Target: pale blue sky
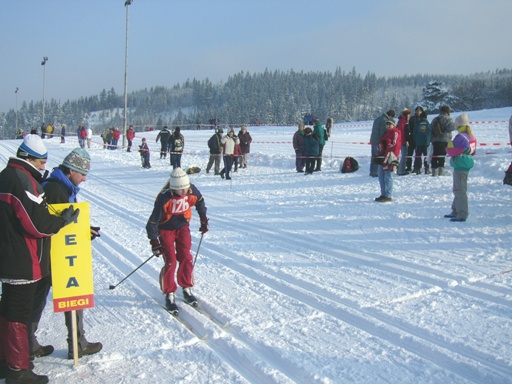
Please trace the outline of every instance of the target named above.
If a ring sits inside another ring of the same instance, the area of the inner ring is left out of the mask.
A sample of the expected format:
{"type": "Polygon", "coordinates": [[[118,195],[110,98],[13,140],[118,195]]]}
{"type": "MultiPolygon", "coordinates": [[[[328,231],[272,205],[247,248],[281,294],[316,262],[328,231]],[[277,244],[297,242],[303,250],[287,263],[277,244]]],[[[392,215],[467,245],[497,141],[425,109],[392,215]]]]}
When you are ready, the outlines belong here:
{"type": "MultiPolygon", "coordinates": [[[[134,0],[129,9],[129,45],[128,90],[132,91],[157,85],[170,86],[194,78],[201,79],[208,78],[215,83],[227,80],[228,76],[241,71],[253,73],[266,70],[333,71],[338,67],[348,72],[354,67],[362,75],[369,71],[384,76],[421,73],[464,74],[512,67],[512,52],[509,41],[512,34],[512,0],[506,0],[166,0],[134,0]]],[[[15,90],[18,86],[18,108],[23,101],[41,100],[43,95],[43,68],[40,64],[44,55],[48,57],[45,79],[45,99],[65,100],[97,94],[103,89],[113,88],[120,95],[124,90],[125,26],[126,17],[124,0],[0,0],[0,113],[16,106],[15,90]]]]}

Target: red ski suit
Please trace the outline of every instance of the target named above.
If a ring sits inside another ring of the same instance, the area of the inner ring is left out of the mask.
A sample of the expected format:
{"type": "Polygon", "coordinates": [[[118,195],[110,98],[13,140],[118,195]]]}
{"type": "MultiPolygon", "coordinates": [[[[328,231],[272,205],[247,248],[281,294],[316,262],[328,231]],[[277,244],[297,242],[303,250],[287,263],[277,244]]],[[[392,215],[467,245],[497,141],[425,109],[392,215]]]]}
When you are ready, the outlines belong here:
{"type": "Polygon", "coordinates": [[[156,199],[153,211],[148,221],[146,228],[149,240],[159,238],[163,248],[164,266],[160,273],[160,287],[164,294],[177,291],[177,286],[175,279],[176,268],[178,263],[177,282],[183,289],[194,286],[193,273],[193,259],[190,251],[192,244],[189,225],[192,215],[192,207],[196,206],[196,210],[200,216],[206,216],[206,208],[204,200],[198,189],[191,184],[187,194],[183,196],[176,196],[171,189],[163,189],[156,199]]]}

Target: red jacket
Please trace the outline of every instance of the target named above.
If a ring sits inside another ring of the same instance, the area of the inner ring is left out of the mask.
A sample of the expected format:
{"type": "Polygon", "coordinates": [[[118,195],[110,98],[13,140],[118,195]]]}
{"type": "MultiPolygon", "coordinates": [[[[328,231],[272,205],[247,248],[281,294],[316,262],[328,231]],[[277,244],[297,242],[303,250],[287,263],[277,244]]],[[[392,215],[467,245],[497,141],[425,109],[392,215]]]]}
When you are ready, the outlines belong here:
{"type": "Polygon", "coordinates": [[[82,139],[86,139],[87,137],[87,132],[85,128],[83,126],[80,130],[80,138],[82,139]]]}
{"type": "Polygon", "coordinates": [[[393,152],[396,157],[398,157],[400,153],[401,145],[401,134],[398,128],[394,127],[387,130],[380,139],[378,145],[378,152],[379,150],[378,156],[386,157],[389,152],[393,152]]]}
{"type": "Polygon", "coordinates": [[[118,130],[114,130],[112,133],[112,138],[115,140],[119,140],[120,136],[120,131],[118,130]]]}
{"type": "Polygon", "coordinates": [[[133,128],[129,128],[127,131],[126,136],[128,140],[133,140],[135,136],[135,130],[134,132],[133,128]]]}
{"type": "Polygon", "coordinates": [[[398,120],[398,123],[397,128],[400,132],[402,140],[402,144],[406,143],[405,142],[405,138],[407,137],[406,127],[407,129],[408,122],[407,117],[403,115],[401,115],[398,120]]]}

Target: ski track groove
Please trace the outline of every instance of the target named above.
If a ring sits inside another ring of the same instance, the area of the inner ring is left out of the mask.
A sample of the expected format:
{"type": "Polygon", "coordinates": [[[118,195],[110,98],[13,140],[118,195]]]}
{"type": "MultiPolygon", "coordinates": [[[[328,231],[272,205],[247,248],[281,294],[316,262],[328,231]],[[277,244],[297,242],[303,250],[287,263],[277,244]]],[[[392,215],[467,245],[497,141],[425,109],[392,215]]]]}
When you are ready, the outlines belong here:
{"type": "MultiPolygon", "coordinates": [[[[315,380],[310,374],[291,362],[285,360],[276,352],[269,350],[227,327],[223,326],[192,308],[184,313],[188,314],[186,322],[190,323],[192,330],[180,322],[180,326],[192,333],[196,337],[201,339],[205,336],[196,329],[188,318],[191,310],[198,315],[194,316],[210,323],[234,339],[236,343],[250,351],[256,351],[249,354],[256,354],[252,359],[245,354],[241,354],[230,345],[231,341],[224,338],[212,338],[207,336],[204,342],[218,357],[250,382],[261,382],[276,383],[272,378],[264,379],[267,375],[264,371],[257,369],[263,362],[273,369],[277,370],[283,375],[287,377],[282,380],[300,383],[310,383],[315,380]]],[[[140,264],[140,260],[133,254],[128,256],[124,247],[108,236],[101,236],[105,244],[97,245],[97,250],[112,267],[123,274],[129,273],[136,266],[140,264]],[[108,249],[109,247],[118,253],[122,254],[123,258],[119,258],[120,262],[125,259],[123,268],[104,255],[113,255],[108,249]],[[130,267],[127,262],[132,263],[130,267]]],[[[148,292],[155,291],[155,285],[152,284],[144,289],[142,286],[155,279],[151,276],[147,279],[141,279],[142,271],[138,270],[139,276],[132,279],[132,284],[144,295],[154,300],[148,292]]],[[[84,193],[86,200],[110,212],[112,208],[112,202],[106,203],[93,194],[84,193]]],[[[141,219],[137,219],[132,216],[130,222],[142,224],[141,219]]],[[[126,219],[122,214],[122,208],[115,211],[118,216],[126,219]]],[[[186,303],[180,309],[180,316],[183,316],[186,303]]]]}
{"type": "Polygon", "coordinates": [[[224,249],[210,250],[209,257],[220,264],[267,286],[271,289],[293,298],[313,308],[374,336],[387,341],[437,365],[459,376],[464,372],[464,378],[474,383],[489,382],[495,382],[496,376],[493,372],[486,373],[468,364],[454,360],[445,350],[469,359],[500,373],[506,377],[510,374],[510,368],[499,364],[494,359],[476,350],[463,346],[455,349],[453,345],[437,337],[425,338],[423,329],[404,324],[397,324],[397,319],[380,313],[367,310],[361,310],[357,304],[338,298],[334,294],[325,292],[314,285],[295,280],[292,276],[265,271],[251,266],[234,257],[229,257],[224,249]],[[409,339],[408,345],[404,345],[404,339],[409,339]]]}
{"type": "MultiPolygon", "coordinates": [[[[510,375],[510,367],[498,362],[484,353],[464,345],[454,345],[443,340],[438,336],[425,337],[423,329],[406,324],[397,324],[397,319],[371,309],[361,309],[357,303],[341,299],[313,284],[308,284],[309,292],[305,295],[303,289],[304,282],[287,275],[278,275],[273,271],[260,265],[255,266],[248,262],[242,265],[241,261],[235,254],[231,255],[224,250],[212,250],[218,246],[210,244],[210,251],[218,263],[261,283],[278,290],[284,294],[377,337],[382,338],[399,347],[404,347],[404,338],[401,332],[405,332],[410,336],[409,345],[405,347],[409,351],[438,365],[458,376],[462,375],[468,380],[474,382],[500,382],[510,375]],[[455,360],[441,350],[447,350],[489,368],[492,372],[483,372],[477,367],[455,360]],[[335,305],[346,307],[343,316],[331,306],[321,302],[317,297],[328,297],[335,305]],[[387,329],[371,321],[372,318],[386,325],[387,329]],[[433,348],[423,343],[434,344],[433,348]],[[285,280],[288,285],[284,285],[281,280],[285,280]]],[[[402,262],[409,270],[388,265],[397,263],[396,259],[367,252],[360,256],[339,248],[340,244],[323,242],[320,246],[328,256],[338,260],[339,258],[376,269],[385,271],[448,290],[456,291],[489,302],[510,307],[510,302],[473,289],[469,285],[480,285],[491,291],[494,287],[486,283],[472,282],[463,277],[456,277],[435,269],[423,267],[406,261],[402,262]],[[450,286],[446,283],[455,280],[467,285],[450,286]]],[[[288,244],[291,240],[294,244],[301,243],[307,248],[307,242],[296,237],[278,232],[262,225],[253,223],[249,225],[240,220],[236,227],[267,235],[271,233],[275,247],[281,248],[285,251],[289,250],[288,244]]],[[[105,203],[95,195],[87,194],[87,200],[93,202],[109,212],[115,212],[123,221],[128,219],[122,215],[123,207],[118,204],[118,210],[113,210],[113,202],[105,203]]],[[[136,190],[129,189],[130,197],[147,203],[148,196],[136,190]]],[[[268,350],[247,340],[244,345],[249,345],[267,359],[268,350]]],[[[224,353],[220,359],[231,361],[230,366],[238,363],[229,358],[230,350],[225,347],[219,347],[224,353]]],[[[130,222],[145,227],[145,218],[132,216],[130,222]]],[[[281,372],[289,372],[290,362],[281,361],[281,372]]],[[[216,221],[233,221],[232,217],[227,219],[213,215],[216,221]]],[[[271,365],[275,367],[275,361],[281,360],[281,356],[273,356],[271,365]]],[[[109,184],[108,180],[95,178],[102,183],[109,184]]],[[[243,378],[248,376],[237,370],[243,378]]]]}
{"type": "MultiPolygon", "coordinates": [[[[245,260],[236,255],[231,256],[228,250],[210,244],[210,250],[216,248],[216,258],[220,259],[219,263],[260,282],[264,281],[270,288],[275,289],[280,286],[284,289],[283,293],[300,301],[308,292],[312,292],[321,297],[327,297],[334,302],[362,314],[376,319],[392,328],[397,328],[417,338],[436,345],[440,348],[445,349],[491,368],[506,377],[510,375],[510,367],[500,363],[493,357],[465,345],[457,345],[457,349],[439,336],[431,335],[430,339],[425,338],[423,329],[407,324],[397,324],[397,319],[374,310],[361,308],[358,304],[347,299],[342,299],[316,285],[299,280],[292,276],[265,268],[265,271],[260,264],[245,260]],[[282,280],[298,288],[282,287],[282,280]],[[307,286],[306,293],[301,290],[307,286]]],[[[249,225],[244,222],[237,222],[238,229],[271,235],[273,240],[273,249],[282,248],[284,253],[289,251],[287,244],[292,243],[296,246],[301,244],[307,249],[308,241],[289,235],[282,235],[282,233],[262,225],[253,223],[249,225]]],[[[389,268],[381,259],[378,263],[378,268],[435,286],[440,286],[478,298],[485,301],[480,292],[475,292],[467,287],[456,286],[451,288],[445,283],[434,278],[395,268],[389,268]]],[[[432,354],[429,348],[411,345],[409,351],[417,350],[417,355],[425,357],[448,370],[453,370],[452,366],[461,365],[448,356],[438,359],[436,354],[432,354]],[[445,360],[452,360],[452,364],[447,364],[445,360]]],[[[346,259],[375,268],[375,264],[349,252],[336,250],[339,244],[331,244],[325,242],[316,245],[320,248],[324,248],[327,255],[340,252],[346,259]]],[[[310,305],[336,318],[340,318],[338,314],[325,305],[318,306],[312,305],[314,301],[309,300],[306,304],[310,305]]],[[[479,370],[462,366],[460,372],[468,372],[467,379],[473,380],[481,374],[479,370]]],[[[371,323],[366,319],[366,328],[361,328],[356,317],[350,316],[347,322],[358,328],[372,330],[371,323]]],[[[388,332],[389,340],[398,346],[403,345],[400,335],[394,336],[394,332],[388,332]]],[[[485,295],[484,297],[497,304],[510,306],[510,302],[501,300],[496,301],[494,296],[485,295]]],[[[364,256],[379,260],[380,256],[365,252],[364,256]]],[[[384,261],[396,263],[396,260],[383,256],[384,261]]],[[[216,220],[228,222],[233,219],[216,218],[216,220]]],[[[450,281],[454,279],[452,276],[442,273],[450,281]]],[[[371,333],[378,338],[381,328],[377,328],[379,332],[371,333]]],[[[430,273],[440,272],[431,269],[430,273]]],[[[481,376],[482,381],[489,379],[481,376]]],[[[417,267],[413,263],[410,267],[417,267]]],[[[424,272],[425,268],[419,268],[424,272]]]]}

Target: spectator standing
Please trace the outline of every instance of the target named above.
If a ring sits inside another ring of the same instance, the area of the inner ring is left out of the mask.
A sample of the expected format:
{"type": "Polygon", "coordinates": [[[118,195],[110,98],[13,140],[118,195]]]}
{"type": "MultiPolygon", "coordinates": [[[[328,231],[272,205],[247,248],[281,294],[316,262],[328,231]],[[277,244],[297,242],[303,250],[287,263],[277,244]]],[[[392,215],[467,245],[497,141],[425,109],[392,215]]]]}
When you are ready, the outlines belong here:
{"type": "Polygon", "coordinates": [[[49,275],[49,247],[48,238],[73,221],[78,217],[79,210],[75,210],[71,207],[63,211],[60,217],[49,214],[41,184],[43,177],[40,172],[44,171],[48,153],[40,137],[36,135],[27,135],[18,149],[16,158],[10,158],[5,169],[0,174],[0,200],[3,206],[0,212],[0,279],[2,283],[2,292],[0,303],[0,378],[6,378],[6,383],[48,383],[47,376],[34,374],[30,361],[28,324],[33,307],[35,296],[38,292],[38,281],[49,275]]]}
{"type": "Polygon", "coordinates": [[[327,118],[326,125],[327,137],[330,137],[331,135],[331,131],[334,124],[334,121],[332,116],[331,115],[327,118]]]}
{"type": "Polygon", "coordinates": [[[400,161],[397,173],[400,176],[410,174],[406,170],[406,166],[408,151],[408,146],[406,138],[408,137],[409,131],[411,128],[409,122],[411,112],[409,109],[405,108],[402,113],[398,119],[398,123],[397,127],[400,133],[402,140],[400,161]]]}
{"type": "Polygon", "coordinates": [[[246,126],[243,126],[240,131],[238,135],[240,144],[241,154],[241,160],[240,164],[241,168],[247,168],[248,164],[248,155],[250,152],[250,146],[252,141],[252,137],[248,131],[246,126]]]}
{"type": "Polygon", "coordinates": [[[416,146],[416,148],[413,173],[417,174],[417,175],[421,174],[422,162],[422,156],[423,159],[425,174],[430,174],[429,163],[427,156],[428,147],[430,146],[431,134],[431,126],[428,121],[426,112],[422,112],[419,120],[415,125],[413,129],[413,135],[416,146]]]}
{"type": "Polygon", "coordinates": [[[91,141],[92,141],[93,131],[89,124],[88,126],[87,129],[87,148],[90,149],[91,141]]]}
{"type": "Polygon", "coordinates": [[[509,119],[509,137],[510,143],[512,146],[512,115],[509,119]]]}
{"type": "Polygon", "coordinates": [[[376,119],[375,119],[373,123],[372,130],[370,138],[371,150],[370,173],[370,177],[379,177],[379,167],[374,160],[378,155],[378,145],[382,137],[386,131],[386,122],[391,120],[394,124],[395,110],[389,110],[388,112],[384,113],[376,119]]]}
{"type": "Polygon", "coordinates": [[[318,157],[320,153],[320,146],[319,142],[317,138],[313,136],[313,130],[309,127],[304,130],[305,134],[304,138],[305,158],[305,175],[312,174],[315,169],[315,164],[318,157]]]}
{"type": "Polygon", "coordinates": [[[65,143],[66,130],[66,126],[65,124],[61,124],[61,144],[65,143]]]}
{"type": "Polygon", "coordinates": [[[227,180],[231,180],[230,173],[233,164],[235,153],[235,145],[240,143],[238,137],[234,134],[234,130],[230,128],[230,131],[226,135],[222,137],[221,142],[223,146],[223,155],[224,167],[220,173],[221,178],[224,178],[224,174],[227,180]]]}
{"type": "Polygon", "coordinates": [[[316,161],[316,166],[314,170],[315,171],[321,171],[322,161],[323,148],[324,148],[326,140],[325,135],[325,130],[323,125],[318,118],[314,118],[314,123],[313,136],[318,140],[319,146],[319,152],[316,161]]]}
{"type": "Polygon", "coordinates": [[[79,129],[78,133],[79,139],[79,144],[81,148],[85,148],[87,137],[87,132],[84,126],[81,126],[79,129]]]}
{"type": "Polygon", "coordinates": [[[416,123],[419,121],[421,113],[424,112],[424,108],[421,106],[417,106],[415,109],[415,113],[410,117],[409,122],[409,130],[407,131],[405,139],[408,147],[406,165],[406,172],[411,174],[412,170],[413,162],[416,145],[414,141],[413,133],[413,129],[416,123]]]}
{"type": "Polygon", "coordinates": [[[240,140],[239,138],[238,143],[235,143],[235,148],[233,158],[233,162],[234,168],[233,172],[237,172],[239,165],[241,168],[242,158],[242,152],[240,144],[239,145],[240,140]]]}
{"type": "MultiPolygon", "coordinates": [[[[90,167],[90,155],[85,149],[79,148],[74,148],[64,159],[61,165],[54,169],[48,179],[42,183],[46,198],[47,204],[70,203],[77,202],[77,195],[80,189],[79,185],[86,180],[90,167]]],[[[34,301],[34,306],[31,318],[29,324],[29,341],[31,358],[45,356],[51,354],[55,348],[51,345],[43,346],[40,345],[35,334],[37,330],[39,322],[47,301],[47,296],[52,284],[50,274],[37,282],[38,288],[34,301]]],[[[76,310],[76,322],[77,326],[76,330],[78,343],[78,356],[91,355],[99,352],[102,348],[102,344],[98,342],[94,343],[89,343],[85,337],[83,322],[84,310],[76,310]]],[[[64,312],[65,322],[68,332],[67,343],[68,341],[68,359],[74,359],[72,319],[72,312],[64,312]]],[[[99,236],[99,227],[91,227],[91,240],[99,236]]],[[[51,245],[51,237],[49,240],[51,245]]]]}
{"type": "Polygon", "coordinates": [[[53,137],[53,133],[54,129],[53,124],[48,124],[47,128],[46,129],[46,133],[50,139],[53,137]]]}
{"type": "Polygon", "coordinates": [[[452,132],[455,129],[453,121],[450,116],[451,110],[449,106],[442,106],[440,110],[440,114],[431,122],[432,128],[431,140],[433,147],[432,170],[432,176],[443,176],[444,174],[445,159],[446,153],[446,147],[451,140],[452,132]]]}
{"type": "Polygon", "coordinates": [[[111,135],[111,128],[108,128],[104,129],[100,136],[102,138],[103,142],[103,149],[108,149],[110,145],[111,135]]]}
{"type": "Polygon", "coordinates": [[[305,146],[304,139],[305,133],[304,131],[305,127],[303,123],[298,125],[298,129],[294,134],[292,142],[296,157],[295,166],[296,164],[296,171],[300,173],[304,172],[305,160],[305,146]]]}
{"type": "Polygon", "coordinates": [[[147,144],[146,138],[142,138],[142,141],[140,146],[139,147],[139,152],[141,156],[142,169],[143,168],[147,169],[151,168],[150,163],[150,152],[149,148],[147,144]]]}
{"type": "Polygon", "coordinates": [[[113,150],[117,150],[118,148],[118,144],[120,137],[120,133],[119,128],[115,127],[112,132],[111,146],[109,147],[113,150]]]}
{"type": "Polygon", "coordinates": [[[208,163],[206,169],[207,175],[214,164],[214,174],[219,176],[220,172],[220,163],[223,146],[221,142],[223,132],[223,128],[219,128],[215,134],[208,140],[208,145],[210,154],[208,163]]]}
{"type": "Polygon", "coordinates": [[[133,140],[135,137],[135,132],[133,126],[134,125],[130,125],[126,132],[127,144],[127,152],[131,152],[131,148],[133,144],[133,140]]]}
{"type": "MultiPolygon", "coordinates": [[[[512,185],[512,161],[511,163],[506,171],[505,170],[505,175],[503,180],[503,184],[510,185],[512,185]]],[[[511,144],[512,146],[512,115],[509,119],[509,144],[511,144]]]]}
{"type": "Polygon", "coordinates": [[[164,126],[160,132],[158,134],[156,138],[156,142],[160,141],[161,145],[160,154],[160,159],[164,158],[165,160],[169,149],[169,144],[171,136],[171,132],[169,131],[167,126],[164,126]]]}
{"type": "Polygon", "coordinates": [[[170,155],[170,162],[174,170],[175,168],[181,168],[181,159],[184,148],[185,143],[184,136],[180,132],[180,127],[175,127],[174,131],[170,139],[169,145],[170,155]]]}
{"type": "Polygon", "coordinates": [[[468,115],[464,113],[457,117],[454,124],[455,129],[459,132],[447,146],[447,154],[451,157],[450,164],[454,169],[453,176],[453,191],[454,197],[451,208],[451,213],[444,216],[455,222],[462,222],[466,221],[469,214],[469,209],[467,191],[467,183],[469,172],[474,166],[473,156],[476,151],[477,140],[473,134],[469,122],[468,115]]]}
{"type": "Polygon", "coordinates": [[[207,209],[203,198],[199,190],[189,181],[189,177],[180,167],[172,171],[169,180],[164,186],[156,198],[153,210],[146,226],[147,233],[154,256],[163,255],[164,265],[160,273],[160,287],[165,297],[166,308],[176,314],[178,313],[178,308],[175,302],[175,294],[179,284],[182,288],[185,302],[191,305],[197,305],[197,300],[190,289],[194,286],[193,271],[194,266],[191,251],[192,243],[189,224],[192,217],[192,207],[195,207],[200,217],[201,225],[199,231],[204,235],[208,230],[208,219],[206,215],[207,209]],[[177,265],[177,274],[177,285],[175,279],[177,265]]]}
{"type": "Polygon", "coordinates": [[[392,202],[393,184],[393,174],[398,164],[398,157],[400,153],[401,143],[400,131],[397,129],[393,120],[388,120],[386,123],[386,130],[378,144],[378,154],[377,161],[380,162],[379,173],[379,182],[382,195],[374,200],[378,202],[392,202]]]}

